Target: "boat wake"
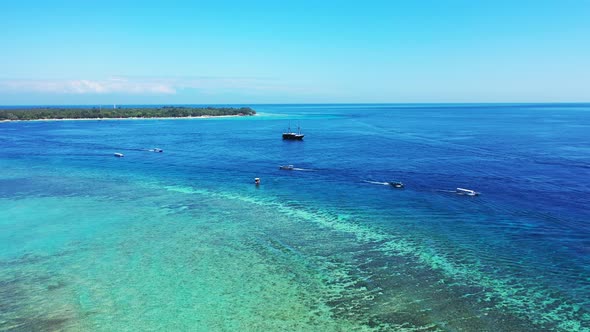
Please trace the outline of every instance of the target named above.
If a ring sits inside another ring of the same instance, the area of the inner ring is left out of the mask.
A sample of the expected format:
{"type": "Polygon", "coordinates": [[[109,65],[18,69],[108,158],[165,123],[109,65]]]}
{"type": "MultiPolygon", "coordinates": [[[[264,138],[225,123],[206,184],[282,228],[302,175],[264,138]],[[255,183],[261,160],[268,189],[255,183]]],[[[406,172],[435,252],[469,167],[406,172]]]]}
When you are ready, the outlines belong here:
{"type": "Polygon", "coordinates": [[[449,190],[435,189],[434,191],[438,192],[451,193],[456,193],[456,190],[449,190]]]}
{"type": "Polygon", "coordinates": [[[363,182],[372,184],[383,185],[390,185],[390,183],[388,182],[382,182],[366,180],[361,181],[363,182]]]}
{"type": "Polygon", "coordinates": [[[295,167],[292,165],[283,165],[278,167],[282,170],[297,171],[315,171],[314,169],[310,169],[300,168],[295,167]]]}
{"type": "Polygon", "coordinates": [[[437,192],[450,193],[458,195],[472,196],[476,196],[480,195],[480,193],[469,189],[459,188],[455,189],[457,190],[445,190],[439,189],[433,190],[437,192]]]}

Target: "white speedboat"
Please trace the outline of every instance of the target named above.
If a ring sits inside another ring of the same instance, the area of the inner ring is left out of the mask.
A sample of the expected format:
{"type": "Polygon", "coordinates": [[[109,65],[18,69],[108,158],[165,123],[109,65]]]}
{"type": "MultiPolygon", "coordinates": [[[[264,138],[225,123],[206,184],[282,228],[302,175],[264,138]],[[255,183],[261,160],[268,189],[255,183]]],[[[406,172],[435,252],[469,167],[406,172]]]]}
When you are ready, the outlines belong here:
{"type": "Polygon", "coordinates": [[[456,188],[456,193],[460,195],[476,196],[480,194],[479,193],[473,190],[462,188],[456,188]]]}
{"type": "Polygon", "coordinates": [[[124,154],[120,153],[114,153],[114,156],[119,158],[124,157],[124,154]]]}
{"type": "Polygon", "coordinates": [[[163,152],[163,150],[159,148],[151,148],[153,149],[149,149],[149,151],[154,152],[159,152],[159,153],[163,152]]]}
{"type": "Polygon", "coordinates": [[[294,168],[294,166],[292,165],[283,165],[279,167],[279,169],[284,170],[293,170],[294,168]]]}

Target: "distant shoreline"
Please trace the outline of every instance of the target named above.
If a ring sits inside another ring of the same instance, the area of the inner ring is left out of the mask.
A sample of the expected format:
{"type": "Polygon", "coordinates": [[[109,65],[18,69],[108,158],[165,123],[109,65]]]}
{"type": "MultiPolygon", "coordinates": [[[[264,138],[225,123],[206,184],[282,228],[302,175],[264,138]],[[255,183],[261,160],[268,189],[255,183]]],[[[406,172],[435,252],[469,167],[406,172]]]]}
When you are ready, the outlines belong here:
{"type": "Polygon", "coordinates": [[[82,120],[101,120],[146,119],[181,119],[204,118],[222,117],[251,116],[257,112],[249,107],[233,108],[235,107],[195,107],[173,106],[164,106],[162,107],[140,107],[124,108],[104,109],[95,107],[90,109],[84,108],[54,108],[50,107],[30,108],[0,110],[0,122],[23,121],[59,121],[82,120]]]}
{"type": "Polygon", "coordinates": [[[192,116],[170,117],[133,117],[111,118],[66,118],[44,119],[29,119],[17,120],[0,120],[0,122],[36,122],[69,121],[96,121],[119,120],[165,120],[188,119],[198,119],[221,118],[246,117],[259,115],[257,114],[253,114],[251,115],[214,115],[192,116]]]}

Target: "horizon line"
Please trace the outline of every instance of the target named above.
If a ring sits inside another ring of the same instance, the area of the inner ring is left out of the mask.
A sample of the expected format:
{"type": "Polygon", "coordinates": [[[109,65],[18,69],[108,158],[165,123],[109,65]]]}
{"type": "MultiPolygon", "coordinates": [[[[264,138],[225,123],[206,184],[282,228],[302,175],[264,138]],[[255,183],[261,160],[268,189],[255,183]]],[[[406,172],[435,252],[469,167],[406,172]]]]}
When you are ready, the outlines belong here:
{"type": "Polygon", "coordinates": [[[445,104],[448,105],[495,105],[508,104],[517,105],[562,104],[590,104],[590,101],[557,101],[539,102],[535,101],[527,102],[512,102],[508,101],[494,102],[457,102],[448,101],[444,102],[333,102],[323,102],[315,103],[311,102],[293,103],[149,103],[145,104],[137,103],[114,104],[106,103],[78,104],[12,104],[0,105],[0,107],[42,107],[65,106],[78,106],[93,107],[97,106],[101,107],[118,106],[157,106],[168,105],[173,106],[196,105],[200,106],[211,105],[239,105],[243,106],[254,105],[437,105],[445,104]]]}

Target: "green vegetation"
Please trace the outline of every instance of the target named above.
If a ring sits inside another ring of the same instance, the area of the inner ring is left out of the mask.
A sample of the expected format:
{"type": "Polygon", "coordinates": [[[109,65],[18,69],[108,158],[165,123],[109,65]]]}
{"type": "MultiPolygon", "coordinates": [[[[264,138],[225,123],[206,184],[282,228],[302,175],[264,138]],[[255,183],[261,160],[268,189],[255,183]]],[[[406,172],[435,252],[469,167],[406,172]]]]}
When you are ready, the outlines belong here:
{"type": "Polygon", "coordinates": [[[54,119],[98,119],[121,118],[148,118],[171,117],[175,118],[188,117],[210,116],[247,115],[253,115],[257,112],[248,107],[235,108],[229,107],[208,107],[204,108],[194,107],[166,106],[164,107],[140,107],[103,109],[98,107],[88,108],[67,108],[47,107],[0,110],[0,121],[5,120],[31,120],[54,119]]]}

